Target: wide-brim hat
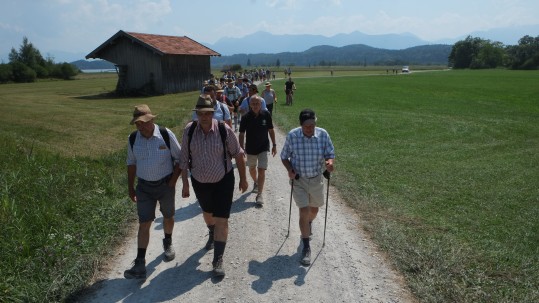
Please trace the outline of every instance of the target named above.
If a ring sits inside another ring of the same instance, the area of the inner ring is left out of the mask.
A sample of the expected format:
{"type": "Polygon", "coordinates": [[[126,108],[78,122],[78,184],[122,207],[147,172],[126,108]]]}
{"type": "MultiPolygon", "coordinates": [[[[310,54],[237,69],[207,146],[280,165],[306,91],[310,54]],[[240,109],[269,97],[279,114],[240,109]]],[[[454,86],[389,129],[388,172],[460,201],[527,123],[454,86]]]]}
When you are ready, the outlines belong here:
{"type": "Polygon", "coordinates": [[[130,123],[130,124],[134,124],[139,121],[146,122],[148,122],[158,116],[151,113],[151,111],[147,104],[144,104],[135,106],[133,114],[133,117],[130,123]]]}
{"type": "Polygon", "coordinates": [[[214,112],[215,110],[212,101],[211,97],[203,94],[199,96],[198,100],[195,107],[192,111],[203,112],[214,112]]]}
{"type": "Polygon", "coordinates": [[[267,86],[271,86],[271,83],[270,82],[266,82],[265,84],[266,88],[267,86]]]}

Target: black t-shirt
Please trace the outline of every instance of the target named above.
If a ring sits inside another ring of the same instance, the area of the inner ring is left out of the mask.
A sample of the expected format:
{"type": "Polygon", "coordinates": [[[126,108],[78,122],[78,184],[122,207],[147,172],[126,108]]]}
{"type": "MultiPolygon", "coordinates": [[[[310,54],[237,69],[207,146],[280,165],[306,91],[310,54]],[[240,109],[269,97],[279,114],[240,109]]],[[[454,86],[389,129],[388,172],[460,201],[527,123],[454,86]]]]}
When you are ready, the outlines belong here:
{"type": "Polygon", "coordinates": [[[293,88],[294,82],[292,81],[287,81],[285,84],[285,89],[290,90],[294,89],[293,88]]]}
{"type": "Polygon", "coordinates": [[[245,150],[246,154],[256,155],[269,150],[269,143],[268,130],[274,128],[273,125],[271,115],[267,110],[260,110],[258,117],[250,110],[246,115],[242,117],[240,124],[240,133],[244,131],[246,135],[245,150]]]}

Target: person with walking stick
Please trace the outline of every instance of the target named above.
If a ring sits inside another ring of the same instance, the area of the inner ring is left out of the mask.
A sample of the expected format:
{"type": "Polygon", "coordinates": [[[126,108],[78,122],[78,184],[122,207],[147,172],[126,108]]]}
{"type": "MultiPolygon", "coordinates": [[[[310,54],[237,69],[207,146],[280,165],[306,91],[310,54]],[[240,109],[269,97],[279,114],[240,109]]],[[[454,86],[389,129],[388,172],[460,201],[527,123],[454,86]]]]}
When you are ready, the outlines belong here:
{"type": "Polygon", "coordinates": [[[287,136],[280,155],[283,165],[287,169],[291,184],[293,198],[299,209],[299,224],[303,246],[300,263],[306,266],[310,265],[310,257],[311,253],[310,246],[311,226],[318,213],[320,207],[324,205],[324,179],[323,172],[331,173],[334,169],[334,162],[335,154],[334,147],[328,132],[324,129],[316,126],[316,116],[314,111],[310,109],[303,109],[299,116],[300,127],[295,128],[290,131],[287,136]]]}

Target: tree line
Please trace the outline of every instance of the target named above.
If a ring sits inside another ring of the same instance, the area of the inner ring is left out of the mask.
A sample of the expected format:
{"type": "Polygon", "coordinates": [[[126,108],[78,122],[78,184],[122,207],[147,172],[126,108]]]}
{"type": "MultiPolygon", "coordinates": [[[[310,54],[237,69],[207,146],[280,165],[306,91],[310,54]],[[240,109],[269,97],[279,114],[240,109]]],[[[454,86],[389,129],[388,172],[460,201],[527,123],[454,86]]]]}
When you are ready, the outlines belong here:
{"type": "Polygon", "coordinates": [[[526,35],[519,40],[517,45],[504,46],[502,42],[495,42],[488,40],[470,36],[463,40],[456,42],[453,46],[449,58],[449,66],[460,69],[465,68],[478,69],[504,67],[512,69],[519,69],[530,70],[539,68],[539,36],[533,37],[526,35]]]}
{"type": "Polygon", "coordinates": [[[79,73],[79,70],[71,64],[65,62],[63,63],[54,63],[52,58],[44,59],[39,50],[32,45],[25,36],[21,45],[18,51],[13,47],[9,55],[9,63],[5,64],[4,63],[0,64],[0,83],[17,82],[17,83],[34,82],[39,78],[56,78],[68,80],[72,78],[79,73]]]}

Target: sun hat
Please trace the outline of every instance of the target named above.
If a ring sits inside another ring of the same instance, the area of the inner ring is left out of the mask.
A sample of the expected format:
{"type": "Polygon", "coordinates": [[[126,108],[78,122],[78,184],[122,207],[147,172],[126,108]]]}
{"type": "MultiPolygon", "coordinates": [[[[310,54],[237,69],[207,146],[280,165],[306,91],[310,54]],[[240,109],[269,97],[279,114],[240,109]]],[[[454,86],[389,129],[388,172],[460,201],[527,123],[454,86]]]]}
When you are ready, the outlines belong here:
{"type": "Polygon", "coordinates": [[[302,110],[299,116],[300,123],[301,125],[310,124],[315,124],[317,119],[314,111],[310,109],[306,109],[302,110]]]}
{"type": "Polygon", "coordinates": [[[266,88],[267,86],[271,86],[271,83],[270,82],[266,82],[265,84],[266,88]]]}
{"type": "Polygon", "coordinates": [[[139,121],[146,122],[150,121],[156,117],[158,116],[156,115],[152,115],[150,108],[146,104],[143,104],[135,106],[135,109],[133,113],[133,117],[130,123],[130,124],[134,124],[134,123],[139,121]]]}
{"type": "Polygon", "coordinates": [[[193,111],[202,112],[215,112],[211,97],[203,94],[204,95],[200,95],[196,104],[195,109],[193,109],[193,111]]]}

